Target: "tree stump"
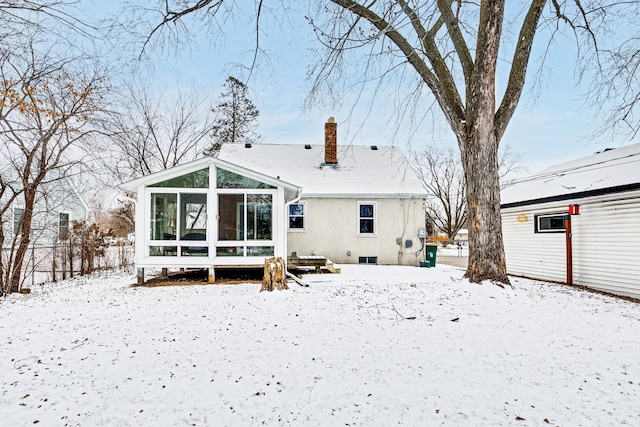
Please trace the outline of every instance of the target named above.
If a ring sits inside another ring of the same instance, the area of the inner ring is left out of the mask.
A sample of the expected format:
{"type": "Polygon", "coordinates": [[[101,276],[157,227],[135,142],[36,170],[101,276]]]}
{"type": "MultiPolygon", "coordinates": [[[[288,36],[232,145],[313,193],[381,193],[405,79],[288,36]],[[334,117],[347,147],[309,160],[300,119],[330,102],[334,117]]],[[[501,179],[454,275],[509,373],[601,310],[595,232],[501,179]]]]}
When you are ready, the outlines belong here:
{"type": "Polygon", "coordinates": [[[272,257],[265,259],[263,280],[261,290],[259,291],[273,291],[274,289],[283,290],[289,289],[286,283],[286,267],[282,257],[272,257]]]}

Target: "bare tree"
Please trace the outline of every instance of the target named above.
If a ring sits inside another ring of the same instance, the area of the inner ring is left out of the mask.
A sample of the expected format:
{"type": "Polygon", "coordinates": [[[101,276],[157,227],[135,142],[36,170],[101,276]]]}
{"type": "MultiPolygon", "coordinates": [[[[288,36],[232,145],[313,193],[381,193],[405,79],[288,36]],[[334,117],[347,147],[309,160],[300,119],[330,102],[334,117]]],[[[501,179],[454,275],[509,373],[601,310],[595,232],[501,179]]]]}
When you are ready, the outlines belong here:
{"type": "Polygon", "coordinates": [[[456,153],[450,148],[446,149],[434,146],[429,146],[419,153],[414,153],[412,161],[418,177],[428,191],[425,207],[427,217],[439,231],[445,233],[449,240],[453,240],[460,229],[466,225],[467,219],[465,204],[465,189],[463,168],[456,153]]]}
{"type": "Polygon", "coordinates": [[[11,209],[14,202],[21,193],[22,191],[15,181],[9,177],[8,170],[0,162],[0,297],[6,293],[5,276],[4,272],[6,271],[4,251],[5,243],[5,224],[9,224],[14,219],[9,217],[12,213],[11,209]]]}
{"type": "Polygon", "coordinates": [[[111,111],[101,123],[105,147],[97,158],[107,170],[111,170],[119,182],[142,176],[193,160],[202,154],[209,140],[214,125],[207,90],[200,87],[186,88],[179,86],[174,97],[169,91],[152,93],[148,84],[130,83],[126,88],[116,108],[111,111]],[[104,155],[110,151],[110,156],[104,155]]]}
{"type": "Polygon", "coordinates": [[[233,76],[229,76],[225,82],[225,91],[220,95],[220,99],[213,111],[216,115],[215,124],[212,131],[213,141],[211,145],[205,151],[206,155],[216,155],[223,143],[251,143],[256,141],[260,136],[255,132],[259,111],[248,96],[248,86],[233,76]]]}
{"type": "Polygon", "coordinates": [[[0,164],[15,180],[16,186],[19,190],[23,209],[18,225],[19,232],[14,233],[10,260],[2,272],[6,292],[19,291],[23,263],[32,237],[32,228],[37,198],[42,197],[41,190],[50,182],[65,178],[75,163],[69,156],[74,147],[81,143],[92,130],[87,123],[99,107],[107,83],[101,71],[88,66],[79,58],[59,58],[52,50],[41,54],[36,47],[38,41],[33,37],[22,48],[0,58],[0,164]]]}
{"type": "Polygon", "coordinates": [[[67,39],[73,34],[92,37],[99,30],[95,25],[79,18],[79,12],[76,8],[79,2],[75,0],[0,0],[0,51],[8,52],[22,45],[24,38],[35,32],[44,33],[56,39],[67,39]]]}
{"type": "MultiPolygon", "coordinates": [[[[453,241],[460,230],[467,226],[466,191],[463,167],[458,154],[451,148],[429,145],[421,151],[413,154],[412,163],[418,177],[428,191],[427,201],[425,206],[427,218],[438,230],[446,235],[449,241],[453,241]]],[[[499,173],[501,180],[501,189],[507,184],[506,177],[522,170],[519,155],[512,151],[509,145],[505,145],[501,151],[499,162],[499,173]]]]}

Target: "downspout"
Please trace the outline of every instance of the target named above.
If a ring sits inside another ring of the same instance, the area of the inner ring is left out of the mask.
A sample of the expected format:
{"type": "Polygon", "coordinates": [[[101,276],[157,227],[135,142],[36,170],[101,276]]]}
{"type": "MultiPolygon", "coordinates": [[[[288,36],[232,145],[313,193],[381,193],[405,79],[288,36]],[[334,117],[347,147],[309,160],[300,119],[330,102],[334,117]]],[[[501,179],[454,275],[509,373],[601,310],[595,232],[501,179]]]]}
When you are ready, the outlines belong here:
{"type": "MultiPolygon", "coordinates": [[[[126,192],[123,197],[124,199],[133,203],[135,208],[135,214],[134,218],[135,222],[135,229],[134,254],[134,268],[136,272],[137,282],[140,285],[144,283],[144,270],[139,268],[138,267],[138,262],[139,246],[141,246],[141,237],[138,229],[139,225],[139,217],[138,206],[137,202],[138,200],[128,196],[127,197],[126,192]]],[[[139,192],[137,196],[140,196],[139,192]]]]}
{"type": "MultiPolygon", "coordinates": [[[[289,206],[299,202],[302,196],[302,188],[297,186],[297,190],[295,198],[290,201],[285,203],[284,227],[284,243],[287,256],[288,258],[288,218],[289,206]]],[[[285,265],[286,267],[286,260],[285,265]]]]}

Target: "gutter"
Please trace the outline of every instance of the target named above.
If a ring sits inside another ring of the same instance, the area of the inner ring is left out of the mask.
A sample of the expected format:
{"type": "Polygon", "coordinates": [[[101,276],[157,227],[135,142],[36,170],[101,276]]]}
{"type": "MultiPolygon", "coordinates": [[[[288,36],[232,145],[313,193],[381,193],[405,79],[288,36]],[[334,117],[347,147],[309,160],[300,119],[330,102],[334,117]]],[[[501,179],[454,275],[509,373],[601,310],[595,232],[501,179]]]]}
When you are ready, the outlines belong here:
{"type": "Polygon", "coordinates": [[[367,199],[365,198],[374,199],[426,199],[427,197],[426,193],[307,193],[303,196],[306,198],[314,198],[355,199],[367,199]]]}

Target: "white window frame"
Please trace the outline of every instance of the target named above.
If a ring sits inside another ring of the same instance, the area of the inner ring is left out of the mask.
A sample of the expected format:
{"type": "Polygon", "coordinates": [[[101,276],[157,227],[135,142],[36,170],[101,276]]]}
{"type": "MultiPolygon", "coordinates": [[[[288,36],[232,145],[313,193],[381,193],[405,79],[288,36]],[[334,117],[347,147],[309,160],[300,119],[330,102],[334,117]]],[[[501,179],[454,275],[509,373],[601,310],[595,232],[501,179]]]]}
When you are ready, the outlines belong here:
{"type": "MultiPolygon", "coordinates": [[[[154,194],[176,194],[176,217],[172,218],[175,222],[173,226],[175,229],[175,240],[153,239],[150,234],[147,234],[145,244],[146,256],[171,259],[172,258],[189,258],[193,256],[182,254],[183,248],[208,248],[210,252],[209,242],[211,241],[211,235],[209,217],[210,215],[209,210],[211,205],[210,198],[210,192],[207,188],[147,187],[145,194],[147,202],[145,217],[149,232],[151,230],[150,225],[152,218],[152,198],[154,194]],[[206,195],[206,208],[207,210],[205,218],[206,224],[206,236],[205,240],[188,240],[180,237],[182,221],[186,220],[182,214],[181,208],[182,200],[181,195],[190,194],[206,195]],[[173,255],[150,255],[151,248],[160,246],[167,247],[176,247],[177,254],[173,255]]],[[[212,257],[210,254],[202,257],[212,257]]]]}
{"type": "Polygon", "coordinates": [[[377,202],[373,201],[357,201],[357,213],[356,218],[357,216],[356,226],[357,236],[362,237],[377,237],[377,202]],[[373,233],[362,233],[360,226],[361,219],[371,219],[367,217],[360,217],[361,205],[372,205],[373,209],[373,233]]]}
{"type": "Polygon", "coordinates": [[[307,232],[307,205],[306,201],[299,201],[299,202],[291,204],[287,206],[287,230],[291,232],[307,232]],[[303,224],[303,228],[291,228],[290,225],[291,224],[290,219],[291,217],[289,207],[293,205],[303,205],[303,215],[293,215],[293,217],[302,217],[303,224]]]}
{"type": "Polygon", "coordinates": [[[71,212],[65,211],[60,211],[59,213],[58,211],[57,232],[58,230],[57,236],[59,241],[65,241],[69,240],[70,235],[71,231],[71,223],[72,219],[71,212]],[[63,215],[64,214],[68,215],[67,216],[67,237],[64,239],[60,239],[60,235],[61,227],[60,223],[61,215],[63,215]]]}
{"type": "Polygon", "coordinates": [[[12,224],[13,222],[13,227],[12,229],[13,235],[21,235],[22,233],[22,227],[18,232],[17,227],[17,223],[21,222],[24,216],[25,210],[26,209],[22,206],[14,206],[12,210],[13,215],[13,219],[12,224]],[[22,213],[19,220],[16,223],[15,213],[16,215],[16,209],[18,209],[22,210],[22,213]]]}

